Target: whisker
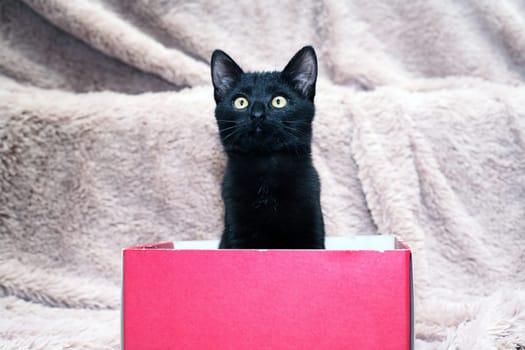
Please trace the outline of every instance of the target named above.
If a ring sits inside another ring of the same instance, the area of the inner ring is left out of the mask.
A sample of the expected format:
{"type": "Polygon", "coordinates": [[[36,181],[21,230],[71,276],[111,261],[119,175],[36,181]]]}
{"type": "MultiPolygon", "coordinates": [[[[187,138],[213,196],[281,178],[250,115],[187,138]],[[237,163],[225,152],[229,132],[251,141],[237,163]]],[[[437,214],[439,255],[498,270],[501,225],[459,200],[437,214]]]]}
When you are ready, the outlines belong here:
{"type": "MultiPolygon", "coordinates": [[[[293,137],[296,139],[298,139],[302,137],[307,136],[307,132],[304,131],[294,127],[285,124],[287,122],[279,123],[267,121],[267,125],[268,124],[273,127],[279,129],[279,128],[283,128],[286,133],[289,137],[293,137]]],[[[296,124],[309,124],[301,121],[296,121],[299,122],[296,124]]]]}
{"type": "Polygon", "coordinates": [[[302,124],[307,125],[311,123],[299,120],[286,120],[284,121],[283,122],[283,123],[288,124],[288,123],[295,124],[302,124]]]}
{"type": "Polygon", "coordinates": [[[289,133],[296,137],[299,136],[306,136],[306,133],[303,131],[289,126],[283,125],[283,126],[286,130],[290,130],[290,132],[289,133]]]}
{"type": "Polygon", "coordinates": [[[240,133],[243,130],[238,129],[236,130],[235,130],[230,133],[221,140],[224,142],[229,138],[235,135],[236,134],[240,133]]]}
{"type": "Polygon", "coordinates": [[[238,125],[233,125],[235,126],[231,126],[223,129],[220,129],[221,132],[225,131],[238,127],[238,125]]]}
{"type": "Polygon", "coordinates": [[[282,125],[284,128],[296,131],[300,131],[299,129],[286,125],[282,125]]]}

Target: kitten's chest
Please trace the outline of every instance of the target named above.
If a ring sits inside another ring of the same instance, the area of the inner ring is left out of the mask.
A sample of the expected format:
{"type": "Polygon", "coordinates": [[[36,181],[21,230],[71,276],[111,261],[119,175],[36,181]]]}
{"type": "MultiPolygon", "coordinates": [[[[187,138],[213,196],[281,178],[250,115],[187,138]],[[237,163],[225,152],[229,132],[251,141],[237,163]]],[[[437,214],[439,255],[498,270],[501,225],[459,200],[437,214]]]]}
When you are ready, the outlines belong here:
{"type": "Polygon", "coordinates": [[[256,209],[268,208],[274,211],[277,211],[279,205],[279,201],[282,199],[282,195],[280,189],[279,183],[270,179],[262,178],[255,186],[252,190],[251,201],[251,206],[256,209]]]}
{"type": "Polygon", "coordinates": [[[237,199],[244,201],[246,205],[258,209],[266,208],[273,210],[277,210],[282,202],[294,196],[297,183],[294,183],[293,178],[298,178],[298,166],[292,162],[283,159],[269,158],[270,159],[259,160],[237,167],[233,173],[231,187],[236,194],[237,199]]]}
{"type": "Polygon", "coordinates": [[[285,165],[278,161],[270,160],[265,164],[260,164],[254,168],[253,176],[251,178],[252,183],[246,188],[250,192],[249,195],[253,201],[252,206],[258,208],[270,207],[271,209],[276,210],[280,201],[281,201],[286,197],[287,193],[286,189],[289,188],[288,172],[285,165]]]}

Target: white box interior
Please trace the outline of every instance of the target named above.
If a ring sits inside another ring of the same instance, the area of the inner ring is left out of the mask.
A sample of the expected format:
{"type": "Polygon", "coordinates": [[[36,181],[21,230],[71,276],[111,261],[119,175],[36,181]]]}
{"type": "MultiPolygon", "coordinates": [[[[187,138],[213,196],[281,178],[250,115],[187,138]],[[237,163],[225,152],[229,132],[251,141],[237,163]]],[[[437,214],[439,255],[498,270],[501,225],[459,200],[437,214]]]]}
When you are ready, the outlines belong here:
{"type": "MultiPolygon", "coordinates": [[[[355,236],[346,236],[342,237],[336,236],[331,236],[326,238],[325,243],[327,250],[375,250],[377,251],[392,250],[396,248],[394,235],[357,235],[355,236]]],[[[194,249],[198,250],[205,249],[217,249],[219,244],[219,240],[195,240],[191,241],[175,241],[174,244],[175,249],[194,249]]]]}

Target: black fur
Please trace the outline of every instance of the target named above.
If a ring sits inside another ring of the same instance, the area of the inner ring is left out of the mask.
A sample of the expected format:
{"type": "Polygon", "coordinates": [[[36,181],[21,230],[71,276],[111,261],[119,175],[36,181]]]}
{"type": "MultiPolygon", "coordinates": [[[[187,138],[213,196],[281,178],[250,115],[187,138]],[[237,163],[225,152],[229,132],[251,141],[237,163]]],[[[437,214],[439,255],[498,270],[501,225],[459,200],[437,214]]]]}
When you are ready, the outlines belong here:
{"type": "Polygon", "coordinates": [[[294,249],[324,249],[324,227],[320,201],[320,181],[311,159],[312,121],[314,117],[314,102],[317,65],[315,50],[308,46],[300,50],[290,61],[282,72],[268,72],[246,73],[227,55],[219,50],[214,51],[211,62],[212,77],[216,107],[215,114],[222,143],[228,159],[222,187],[222,193],[225,209],[225,225],[219,248],[294,249]],[[272,98],[283,96],[288,101],[284,108],[272,107],[272,98]],[[233,102],[239,97],[247,99],[246,108],[236,109],[233,102]]]}

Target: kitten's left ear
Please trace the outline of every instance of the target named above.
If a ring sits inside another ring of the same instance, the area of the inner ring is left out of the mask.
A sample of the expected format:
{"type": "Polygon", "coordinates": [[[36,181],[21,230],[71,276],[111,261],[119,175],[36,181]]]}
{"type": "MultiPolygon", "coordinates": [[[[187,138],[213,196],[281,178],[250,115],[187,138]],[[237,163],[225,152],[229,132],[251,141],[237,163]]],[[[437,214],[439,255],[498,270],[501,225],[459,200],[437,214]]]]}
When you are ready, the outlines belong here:
{"type": "Polygon", "coordinates": [[[303,96],[313,101],[315,94],[315,87],[317,75],[317,60],[315,52],[312,46],[306,46],[297,52],[284,69],[281,74],[283,78],[290,82],[293,86],[303,94],[303,96]]]}
{"type": "Polygon", "coordinates": [[[243,72],[241,68],[233,61],[233,59],[224,52],[220,50],[215,50],[212,55],[211,62],[211,73],[214,90],[214,98],[218,104],[224,97],[228,90],[232,88],[234,84],[240,77],[243,72]]]}

